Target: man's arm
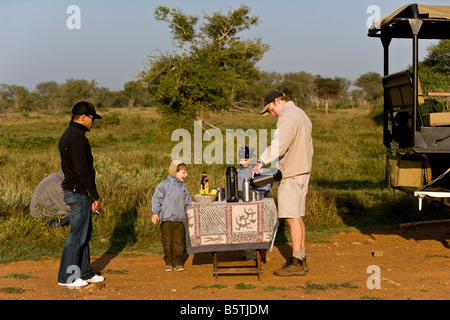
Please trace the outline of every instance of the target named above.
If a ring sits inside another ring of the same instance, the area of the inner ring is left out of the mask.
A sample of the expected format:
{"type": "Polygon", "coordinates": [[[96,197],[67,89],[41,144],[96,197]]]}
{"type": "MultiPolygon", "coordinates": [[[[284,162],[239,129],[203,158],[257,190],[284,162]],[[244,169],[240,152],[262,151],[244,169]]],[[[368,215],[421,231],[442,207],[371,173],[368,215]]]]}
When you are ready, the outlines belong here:
{"type": "Polygon", "coordinates": [[[79,137],[71,136],[70,142],[71,148],[69,149],[69,153],[72,160],[75,172],[77,179],[82,185],[82,187],[86,190],[93,201],[98,201],[100,197],[99,197],[93,177],[91,177],[90,168],[88,161],[88,157],[86,153],[87,147],[86,143],[88,143],[86,139],[80,139],[79,137]]]}
{"type": "Polygon", "coordinates": [[[296,134],[296,125],[294,119],[288,116],[280,116],[279,121],[277,125],[277,129],[275,132],[274,137],[271,143],[261,155],[259,159],[258,163],[253,169],[253,173],[252,177],[256,174],[260,173],[261,169],[264,165],[272,162],[281,157],[286,153],[290,146],[296,134]]]}

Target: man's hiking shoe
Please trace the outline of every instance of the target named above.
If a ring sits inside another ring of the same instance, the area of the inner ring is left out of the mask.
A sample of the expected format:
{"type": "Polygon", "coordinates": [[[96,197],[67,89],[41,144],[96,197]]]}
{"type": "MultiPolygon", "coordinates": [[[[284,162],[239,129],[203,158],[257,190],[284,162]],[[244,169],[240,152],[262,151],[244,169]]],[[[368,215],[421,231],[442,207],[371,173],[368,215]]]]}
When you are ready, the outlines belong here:
{"type": "Polygon", "coordinates": [[[273,272],[274,275],[286,277],[291,276],[302,276],[306,274],[301,260],[296,258],[289,258],[282,268],[278,269],[273,272]]]}
{"type": "Polygon", "coordinates": [[[305,258],[301,260],[303,267],[304,271],[307,272],[309,271],[309,268],[307,263],[306,258],[305,258]]]}

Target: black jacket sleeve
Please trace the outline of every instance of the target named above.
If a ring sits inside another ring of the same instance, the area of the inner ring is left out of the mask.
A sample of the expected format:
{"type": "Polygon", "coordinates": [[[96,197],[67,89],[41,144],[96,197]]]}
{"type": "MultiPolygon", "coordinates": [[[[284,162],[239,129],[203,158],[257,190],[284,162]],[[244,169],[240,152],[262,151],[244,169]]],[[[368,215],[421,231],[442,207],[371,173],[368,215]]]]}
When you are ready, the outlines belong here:
{"type": "Polygon", "coordinates": [[[68,151],[71,159],[72,159],[73,167],[77,182],[81,184],[81,186],[88,194],[91,198],[95,201],[99,200],[99,196],[96,188],[95,181],[95,171],[92,165],[92,156],[90,147],[88,141],[85,137],[81,138],[73,135],[69,137],[69,145],[71,146],[68,151]]]}

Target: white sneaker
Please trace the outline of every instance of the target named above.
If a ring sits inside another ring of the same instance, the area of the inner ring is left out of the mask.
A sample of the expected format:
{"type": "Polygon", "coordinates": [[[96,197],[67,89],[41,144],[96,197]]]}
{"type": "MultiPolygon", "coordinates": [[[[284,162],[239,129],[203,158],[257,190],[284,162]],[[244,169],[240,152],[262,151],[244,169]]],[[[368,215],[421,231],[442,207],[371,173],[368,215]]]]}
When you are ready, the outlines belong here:
{"type": "Polygon", "coordinates": [[[58,281],[58,285],[65,286],[69,288],[70,289],[79,289],[83,286],[89,285],[88,284],[88,282],[79,278],[77,280],[71,283],[59,283],[58,281]]]}
{"type": "Polygon", "coordinates": [[[185,271],[184,267],[181,265],[179,265],[174,268],[174,269],[179,272],[184,271],[185,271]]]}
{"type": "Polygon", "coordinates": [[[93,277],[87,280],[88,283],[93,283],[102,282],[106,279],[103,276],[95,275],[93,277]]]}

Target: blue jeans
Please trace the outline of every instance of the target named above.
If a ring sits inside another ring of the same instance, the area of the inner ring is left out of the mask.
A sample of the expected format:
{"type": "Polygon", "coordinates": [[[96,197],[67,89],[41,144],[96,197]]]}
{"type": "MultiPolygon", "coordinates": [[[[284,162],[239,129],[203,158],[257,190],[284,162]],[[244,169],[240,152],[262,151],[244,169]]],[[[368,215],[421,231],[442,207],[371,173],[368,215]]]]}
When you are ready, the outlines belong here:
{"type": "Polygon", "coordinates": [[[70,217],[68,216],[65,217],[61,219],[61,218],[54,219],[49,222],[46,226],[48,227],[61,226],[65,226],[70,224],[70,217]]]}
{"type": "Polygon", "coordinates": [[[64,202],[71,207],[70,220],[71,229],[65,241],[63,253],[62,254],[58,276],[58,282],[63,283],[74,282],[78,278],[85,280],[92,278],[95,274],[90,264],[90,251],[89,244],[92,234],[91,200],[88,196],[64,190],[64,202]]]}

